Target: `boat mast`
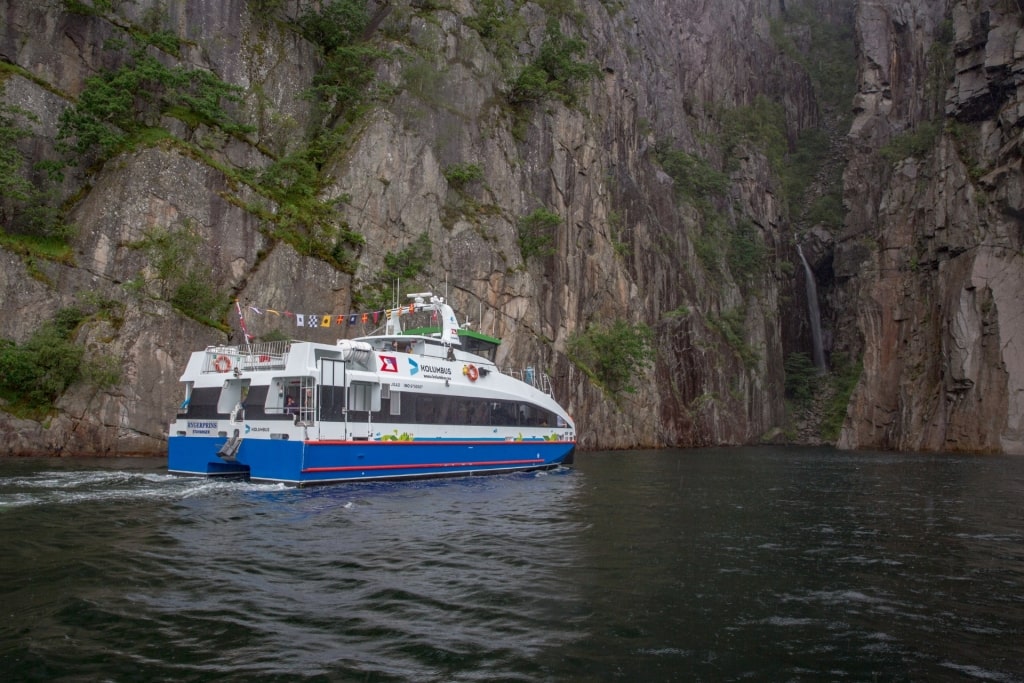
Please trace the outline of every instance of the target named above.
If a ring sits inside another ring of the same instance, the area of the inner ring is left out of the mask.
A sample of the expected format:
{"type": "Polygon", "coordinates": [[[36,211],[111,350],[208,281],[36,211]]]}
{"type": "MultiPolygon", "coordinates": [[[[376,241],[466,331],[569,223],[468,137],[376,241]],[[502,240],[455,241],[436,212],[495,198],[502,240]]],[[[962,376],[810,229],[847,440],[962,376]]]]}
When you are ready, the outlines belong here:
{"type": "Polygon", "coordinates": [[[252,339],[251,335],[248,333],[244,318],[243,312],[237,297],[234,301],[236,307],[236,311],[239,319],[240,327],[243,333],[245,344],[247,351],[250,350],[250,343],[252,339]]]}

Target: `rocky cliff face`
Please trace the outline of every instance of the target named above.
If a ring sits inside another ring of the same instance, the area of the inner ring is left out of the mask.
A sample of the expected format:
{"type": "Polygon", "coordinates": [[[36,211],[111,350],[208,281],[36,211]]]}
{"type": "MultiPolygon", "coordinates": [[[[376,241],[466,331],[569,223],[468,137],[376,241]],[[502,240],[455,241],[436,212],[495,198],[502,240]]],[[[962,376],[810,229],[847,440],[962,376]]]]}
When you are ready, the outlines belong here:
{"type": "Polygon", "coordinates": [[[865,365],[839,443],[843,447],[1024,453],[1020,404],[1024,379],[1018,344],[1022,286],[1021,248],[1021,95],[1024,48],[1021,7],[1016,3],[985,2],[933,3],[860,3],[861,83],[851,135],[854,149],[845,177],[845,193],[850,212],[835,249],[835,308],[838,325],[852,330],[842,338],[865,365]]]}
{"type": "MultiPolygon", "coordinates": [[[[324,68],[324,55],[296,28],[303,13],[329,3],[266,1],[2,2],[3,101],[33,115],[17,115],[30,134],[17,142],[28,163],[54,158],[61,113],[80,100],[90,77],[121,66],[138,36],[174,36],[173,49],[151,38],[146,51],[164,65],[205,71],[241,88],[241,101],[225,107],[252,130],[237,135],[168,111],[145,122],[161,135],[139,139],[98,163],[79,158],[59,185],[67,222],[74,226],[72,256],[50,260],[7,241],[0,248],[0,305],[6,338],[21,344],[62,308],[81,304],[83,291],[117,314],[90,316],[74,333],[90,358],[112,358],[121,372],[113,388],[80,381],[63,393],[46,422],[0,413],[7,453],[161,453],[168,421],[181,397],[176,379],[190,350],[240,337],[229,300],[292,311],[359,311],[359,294],[375,283],[393,255],[428,242],[431,258],[419,281],[449,288],[450,299],[483,331],[504,338],[501,364],[542,366],[579,423],[583,448],[748,443],[786,425],[783,361],[809,343],[795,240],[803,241],[822,282],[830,349],[864,361],[841,438],[841,446],[1017,451],[1021,372],[1013,347],[1019,269],[1021,13],[1014,3],[857,2],[813,2],[815,20],[793,21],[794,3],[673,1],[369,3],[368,43],[378,48],[374,96],[358,115],[337,116],[305,95],[324,68]],[[846,168],[842,189],[847,215],[841,229],[797,219],[795,195],[784,190],[777,140],[791,152],[805,133],[835,124],[807,67],[815,29],[856,25],[860,83],[848,145],[831,145],[831,164],[846,168]],[[247,180],[302,151],[324,130],[336,132],[316,168],[321,233],[333,236],[349,229],[366,239],[327,254],[282,227],[286,200],[247,180]],[[651,364],[637,368],[633,392],[609,392],[569,354],[572,340],[596,324],[615,320],[652,329],[651,364]],[[510,82],[544,50],[550,25],[586,44],[579,60],[597,67],[573,97],[513,103],[510,82]],[[186,316],[168,289],[167,249],[179,249],[179,265],[221,296],[220,324],[186,316]],[[525,253],[518,242],[523,218],[540,207],[560,217],[551,237],[555,255],[525,253]],[[893,140],[927,122],[940,122],[934,139],[902,158],[881,155],[893,140]],[[497,39],[477,20],[500,4],[505,27],[521,27],[511,42],[497,39]],[[945,26],[955,75],[934,74],[945,26]],[[470,167],[479,172],[463,183],[450,170],[470,167]]],[[[286,327],[281,317],[252,316],[249,331],[332,340],[338,331],[286,327]]]]}

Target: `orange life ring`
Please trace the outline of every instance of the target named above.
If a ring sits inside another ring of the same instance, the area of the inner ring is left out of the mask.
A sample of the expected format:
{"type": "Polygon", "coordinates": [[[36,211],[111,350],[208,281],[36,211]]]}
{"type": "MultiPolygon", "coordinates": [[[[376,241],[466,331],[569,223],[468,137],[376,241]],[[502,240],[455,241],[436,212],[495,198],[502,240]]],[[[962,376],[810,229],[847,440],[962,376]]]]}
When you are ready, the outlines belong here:
{"type": "Polygon", "coordinates": [[[225,355],[219,355],[215,360],[213,365],[215,370],[220,373],[228,372],[231,368],[231,362],[229,358],[225,355]]]}
{"type": "Polygon", "coordinates": [[[479,378],[479,374],[478,369],[473,365],[471,364],[466,367],[466,374],[470,381],[475,382],[479,378]]]}

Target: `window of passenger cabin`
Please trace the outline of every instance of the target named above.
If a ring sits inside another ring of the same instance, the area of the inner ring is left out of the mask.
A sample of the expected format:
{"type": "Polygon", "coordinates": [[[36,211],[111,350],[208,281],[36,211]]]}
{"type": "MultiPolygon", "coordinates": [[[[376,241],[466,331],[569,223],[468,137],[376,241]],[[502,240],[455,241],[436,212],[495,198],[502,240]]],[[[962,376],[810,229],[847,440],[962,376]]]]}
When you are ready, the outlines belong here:
{"type": "Polygon", "coordinates": [[[355,381],[351,383],[349,390],[350,399],[349,404],[351,410],[360,411],[379,411],[381,403],[380,385],[372,383],[355,381]]]}

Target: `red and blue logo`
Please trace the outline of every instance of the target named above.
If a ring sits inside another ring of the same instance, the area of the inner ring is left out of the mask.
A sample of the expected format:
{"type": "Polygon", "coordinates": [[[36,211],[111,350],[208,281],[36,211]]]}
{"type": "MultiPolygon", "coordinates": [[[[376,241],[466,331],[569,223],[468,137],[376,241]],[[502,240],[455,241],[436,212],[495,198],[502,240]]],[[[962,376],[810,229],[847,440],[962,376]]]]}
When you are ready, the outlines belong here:
{"type": "Polygon", "coordinates": [[[396,357],[392,356],[383,356],[379,356],[381,363],[380,372],[389,372],[398,373],[398,366],[396,357]]]}

